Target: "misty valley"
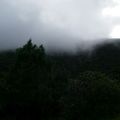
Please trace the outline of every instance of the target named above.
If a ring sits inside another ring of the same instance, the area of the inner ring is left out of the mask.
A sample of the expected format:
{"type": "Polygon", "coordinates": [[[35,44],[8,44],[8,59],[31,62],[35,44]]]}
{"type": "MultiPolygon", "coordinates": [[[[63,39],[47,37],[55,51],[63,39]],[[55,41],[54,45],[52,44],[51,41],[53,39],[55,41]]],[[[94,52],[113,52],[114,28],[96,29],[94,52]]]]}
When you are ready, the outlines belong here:
{"type": "Polygon", "coordinates": [[[30,39],[24,46],[15,50],[8,50],[0,52],[0,119],[3,120],[120,120],[120,44],[119,40],[107,43],[103,43],[95,46],[95,48],[91,51],[83,51],[79,50],[73,54],[65,52],[46,51],[43,45],[38,46],[33,43],[30,39]]]}

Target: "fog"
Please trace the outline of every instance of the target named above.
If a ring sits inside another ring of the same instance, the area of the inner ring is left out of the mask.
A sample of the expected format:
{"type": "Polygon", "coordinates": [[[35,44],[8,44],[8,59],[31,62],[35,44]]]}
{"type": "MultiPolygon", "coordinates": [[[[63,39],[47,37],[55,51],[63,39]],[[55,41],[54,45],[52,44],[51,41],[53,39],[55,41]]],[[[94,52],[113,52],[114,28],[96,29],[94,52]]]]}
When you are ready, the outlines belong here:
{"type": "MultiPolygon", "coordinates": [[[[83,49],[85,49],[89,48],[95,44],[108,40],[107,38],[112,38],[112,31],[116,28],[114,27],[120,24],[119,20],[120,16],[120,9],[119,10],[117,15],[115,9],[116,9],[120,8],[119,0],[0,0],[0,49],[10,49],[18,47],[26,43],[26,40],[27,42],[29,38],[32,38],[33,42],[39,44],[43,44],[46,48],[47,49],[56,49],[73,50],[79,47],[83,49]]],[[[115,34],[117,34],[116,31],[115,34]]]]}

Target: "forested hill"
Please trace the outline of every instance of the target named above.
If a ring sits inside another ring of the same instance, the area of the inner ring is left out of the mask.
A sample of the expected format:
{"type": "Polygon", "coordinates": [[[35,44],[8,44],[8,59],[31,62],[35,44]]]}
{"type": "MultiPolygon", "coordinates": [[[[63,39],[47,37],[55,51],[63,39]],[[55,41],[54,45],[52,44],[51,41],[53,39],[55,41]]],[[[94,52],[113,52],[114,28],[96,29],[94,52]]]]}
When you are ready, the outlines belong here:
{"type": "Polygon", "coordinates": [[[29,40],[24,46],[16,50],[10,51],[5,51],[0,53],[0,119],[3,120],[11,119],[20,120],[41,120],[39,119],[48,120],[101,120],[105,119],[114,120],[119,117],[120,111],[120,44],[119,40],[114,42],[105,43],[97,46],[92,53],[80,51],[76,54],[63,54],[59,53],[53,54],[47,54],[45,50],[43,45],[38,46],[34,44],[29,40]]]}
{"type": "Polygon", "coordinates": [[[120,41],[115,39],[116,40],[112,40],[112,42],[108,42],[95,46],[94,50],[90,51],[80,51],[76,54],[55,54],[52,56],[50,57],[53,59],[57,62],[59,63],[57,64],[62,64],[65,69],[67,69],[67,71],[71,72],[71,75],[75,74],[76,77],[80,72],[89,71],[97,71],[105,73],[111,76],[111,75],[115,75],[117,77],[116,75],[119,75],[120,71],[120,41]]]}

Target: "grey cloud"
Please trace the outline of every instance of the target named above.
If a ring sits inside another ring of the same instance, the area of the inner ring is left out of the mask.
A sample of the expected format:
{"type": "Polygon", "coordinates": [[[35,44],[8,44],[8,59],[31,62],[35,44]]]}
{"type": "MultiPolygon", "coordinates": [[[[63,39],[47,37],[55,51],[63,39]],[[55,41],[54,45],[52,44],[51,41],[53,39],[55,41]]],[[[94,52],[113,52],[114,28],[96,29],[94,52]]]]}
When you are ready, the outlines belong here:
{"type": "Polygon", "coordinates": [[[14,48],[18,47],[22,45],[30,38],[32,38],[34,42],[38,44],[42,43],[48,48],[71,49],[71,48],[75,50],[76,46],[87,44],[83,46],[88,46],[99,41],[100,39],[107,38],[109,35],[113,26],[113,24],[105,19],[101,17],[101,12],[107,3],[108,5],[108,0],[53,0],[19,0],[21,1],[15,0],[1,0],[0,3],[0,49],[13,48],[14,48]]]}

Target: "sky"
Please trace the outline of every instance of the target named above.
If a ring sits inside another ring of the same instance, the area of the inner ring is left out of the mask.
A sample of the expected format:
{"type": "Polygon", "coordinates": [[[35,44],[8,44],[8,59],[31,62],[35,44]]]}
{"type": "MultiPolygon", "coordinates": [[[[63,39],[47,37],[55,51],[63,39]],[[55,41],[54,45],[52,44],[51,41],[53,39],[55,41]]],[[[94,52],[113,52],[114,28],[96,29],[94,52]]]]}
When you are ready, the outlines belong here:
{"type": "Polygon", "coordinates": [[[30,37],[32,39],[34,43],[41,44],[42,44],[48,49],[63,49],[65,50],[74,49],[78,47],[85,49],[97,43],[102,42],[108,38],[119,38],[120,36],[120,0],[0,0],[0,49],[8,49],[15,48],[21,46],[27,42],[30,37]]]}

